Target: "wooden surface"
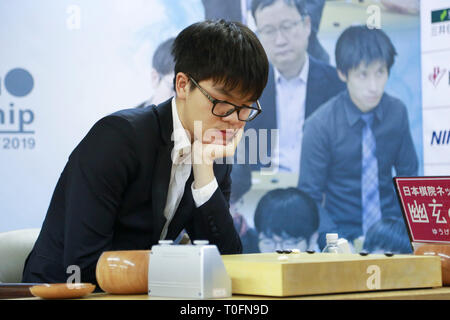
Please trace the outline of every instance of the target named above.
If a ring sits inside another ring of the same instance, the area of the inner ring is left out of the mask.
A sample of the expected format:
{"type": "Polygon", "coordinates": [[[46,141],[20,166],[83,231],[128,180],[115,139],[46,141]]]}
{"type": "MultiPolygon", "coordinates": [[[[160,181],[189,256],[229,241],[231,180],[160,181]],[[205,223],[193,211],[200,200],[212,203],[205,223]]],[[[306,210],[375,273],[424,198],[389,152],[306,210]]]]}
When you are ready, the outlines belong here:
{"type": "Polygon", "coordinates": [[[318,253],[310,254],[303,252],[282,255],[275,253],[228,255],[223,255],[222,258],[228,273],[232,280],[232,294],[274,296],[281,297],[316,294],[327,294],[381,290],[410,289],[415,288],[438,287],[442,286],[441,266],[439,258],[430,256],[396,255],[388,257],[382,254],[371,254],[367,256],[361,256],[357,254],[332,254],[318,253]]]}
{"type": "MultiPolygon", "coordinates": [[[[214,299],[217,300],[450,300],[450,287],[440,287],[438,288],[412,289],[406,290],[398,290],[371,292],[350,293],[342,294],[315,295],[288,297],[283,298],[263,296],[235,295],[227,299],[214,299]]],[[[141,295],[113,295],[105,293],[94,293],[80,299],[82,300],[178,300],[173,298],[156,297],[152,297],[145,294],[141,295]]],[[[22,298],[22,300],[35,300],[40,298],[22,298]]],[[[177,299],[180,300],[187,300],[185,299],[177,299]]]]}
{"type": "Polygon", "coordinates": [[[14,298],[31,297],[33,296],[30,291],[29,288],[36,284],[31,283],[27,284],[19,283],[0,283],[0,299],[10,299],[14,298]]]}
{"type": "MultiPolygon", "coordinates": [[[[380,254],[371,254],[367,256],[361,256],[357,254],[323,254],[293,253],[287,254],[267,253],[258,254],[222,255],[223,260],[228,273],[232,281],[233,299],[272,299],[276,298],[297,299],[450,299],[450,287],[442,287],[441,266],[439,257],[433,256],[395,255],[390,257],[380,254]],[[379,279],[375,280],[374,275],[371,271],[375,265],[378,270],[379,279]],[[377,283],[377,287],[369,286],[377,283]]],[[[131,295],[114,295],[106,294],[92,294],[84,298],[89,299],[162,299],[157,297],[150,297],[145,294],[131,295]]]]}
{"type": "Polygon", "coordinates": [[[413,254],[419,255],[432,256],[437,256],[441,259],[442,281],[443,285],[450,286],[450,244],[426,244],[418,245],[413,254]]]}

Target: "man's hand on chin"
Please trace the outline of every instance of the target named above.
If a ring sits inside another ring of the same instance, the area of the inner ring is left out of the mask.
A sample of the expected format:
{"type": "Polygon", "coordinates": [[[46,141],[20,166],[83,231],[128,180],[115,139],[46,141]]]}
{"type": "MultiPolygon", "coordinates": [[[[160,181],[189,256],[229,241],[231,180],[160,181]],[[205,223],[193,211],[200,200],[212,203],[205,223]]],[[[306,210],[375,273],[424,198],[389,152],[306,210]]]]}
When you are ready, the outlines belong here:
{"type": "MultiPolygon", "coordinates": [[[[243,134],[243,128],[240,127],[228,143],[224,144],[222,140],[223,136],[216,139],[209,143],[202,142],[201,140],[195,139],[192,145],[192,159],[194,178],[194,188],[198,189],[208,184],[214,179],[213,164],[215,159],[221,158],[234,157],[235,152],[243,134]],[[217,141],[219,143],[213,143],[217,141]]],[[[219,130],[219,135],[221,135],[219,130]]]]}

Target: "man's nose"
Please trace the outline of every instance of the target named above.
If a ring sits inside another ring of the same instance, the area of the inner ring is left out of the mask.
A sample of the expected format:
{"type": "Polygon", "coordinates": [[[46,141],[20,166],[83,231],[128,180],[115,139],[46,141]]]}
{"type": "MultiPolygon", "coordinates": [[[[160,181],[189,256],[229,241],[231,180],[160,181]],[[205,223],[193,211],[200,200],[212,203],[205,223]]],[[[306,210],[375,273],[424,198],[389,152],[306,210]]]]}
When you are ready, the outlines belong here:
{"type": "Polygon", "coordinates": [[[276,31],[275,36],[275,44],[279,46],[281,45],[285,45],[287,43],[287,39],[285,35],[281,30],[279,27],[276,31]]]}
{"type": "Polygon", "coordinates": [[[368,90],[369,88],[370,92],[376,92],[378,91],[378,87],[379,87],[377,79],[374,77],[370,77],[368,85],[368,90]]]}

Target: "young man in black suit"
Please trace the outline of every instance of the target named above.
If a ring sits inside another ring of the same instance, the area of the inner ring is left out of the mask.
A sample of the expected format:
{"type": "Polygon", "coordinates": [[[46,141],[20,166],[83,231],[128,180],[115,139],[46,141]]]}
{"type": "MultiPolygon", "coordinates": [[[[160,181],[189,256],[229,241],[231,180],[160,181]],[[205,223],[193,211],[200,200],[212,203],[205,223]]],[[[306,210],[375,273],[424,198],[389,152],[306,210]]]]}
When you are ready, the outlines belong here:
{"type": "Polygon", "coordinates": [[[175,62],[175,97],[158,105],[119,111],[98,121],[72,153],[55,189],[40,235],[25,264],[22,282],[67,282],[67,268],[74,265],[80,268],[82,282],[96,283],[95,270],[97,261],[102,252],[113,250],[148,250],[161,239],[175,239],[184,228],[191,240],[204,239],[217,246],[222,254],[241,253],[242,246],[229,211],[230,179],[231,165],[214,163],[215,159],[232,156],[241,137],[244,125],[260,113],[258,99],[266,85],[268,73],[268,61],[263,48],[251,30],[241,24],[222,21],[196,23],[183,30],[174,41],[173,52],[175,62]]]}

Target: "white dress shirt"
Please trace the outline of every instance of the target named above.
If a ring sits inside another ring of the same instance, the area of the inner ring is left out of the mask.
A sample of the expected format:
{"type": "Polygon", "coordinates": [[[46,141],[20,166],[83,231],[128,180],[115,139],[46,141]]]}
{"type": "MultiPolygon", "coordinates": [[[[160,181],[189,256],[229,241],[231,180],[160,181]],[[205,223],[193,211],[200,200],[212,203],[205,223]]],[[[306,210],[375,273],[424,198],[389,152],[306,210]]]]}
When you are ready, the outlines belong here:
{"type": "MultiPolygon", "coordinates": [[[[165,239],[169,225],[178,207],[183,196],[186,182],[190,175],[192,169],[191,152],[191,143],[186,131],[183,127],[179,118],[176,105],[175,96],[172,100],[173,131],[172,138],[174,142],[174,147],[171,154],[172,162],[171,172],[168,191],[167,199],[164,211],[164,215],[167,219],[159,239],[165,239]]],[[[214,178],[210,183],[198,189],[194,189],[194,183],[192,183],[191,188],[194,201],[196,206],[199,207],[207,201],[209,200],[212,195],[216,190],[218,186],[217,180],[214,178]]]]}
{"type": "Polygon", "coordinates": [[[309,59],[307,55],[302,69],[298,76],[288,80],[284,78],[275,67],[274,70],[276,89],[276,105],[277,125],[279,136],[278,143],[275,147],[274,157],[271,158],[275,165],[278,165],[279,171],[299,173],[300,167],[301,145],[303,134],[303,128],[305,117],[305,106],[308,74],[309,72],[309,59]]]}

